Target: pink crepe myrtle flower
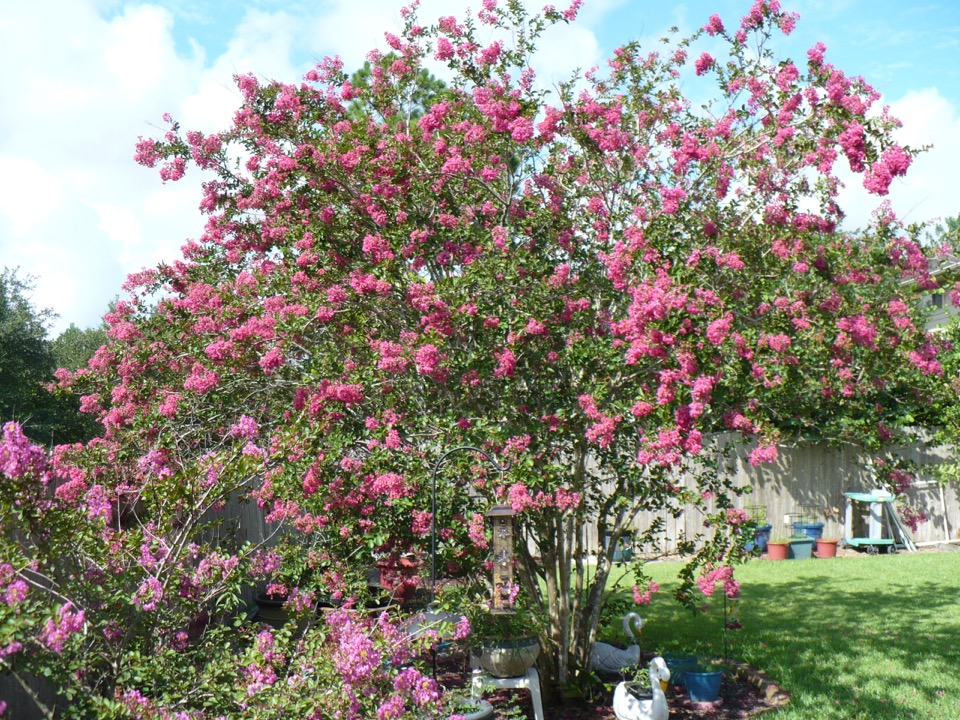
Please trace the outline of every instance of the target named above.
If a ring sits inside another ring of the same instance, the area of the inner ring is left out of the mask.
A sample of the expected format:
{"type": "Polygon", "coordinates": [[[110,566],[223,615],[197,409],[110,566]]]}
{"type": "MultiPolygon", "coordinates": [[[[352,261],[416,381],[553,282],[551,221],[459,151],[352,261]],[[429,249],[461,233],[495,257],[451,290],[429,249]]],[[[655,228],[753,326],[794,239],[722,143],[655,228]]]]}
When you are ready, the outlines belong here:
{"type": "Polygon", "coordinates": [[[133,601],[137,607],[146,612],[151,612],[157,609],[163,598],[164,594],[162,585],[156,577],[152,576],[141,584],[134,596],[133,601]]]}
{"type": "Polygon", "coordinates": [[[432,513],[428,511],[423,511],[415,510],[413,514],[412,532],[421,537],[430,534],[432,527],[432,513]]]}
{"type": "Polygon", "coordinates": [[[580,505],[581,499],[581,494],[576,492],[571,491],[565,488],[558,488],[554,494],[554,506],[561,512],[566,512],[575,509],[580,505]]]}
{"type": "Polygon", "coordinates": [[[535,507],[537,503],[524,483],[517,483],[510,487],[508,494],[509,503],[514,513],[518,514],[535,507]]]}
{"type": "Polygon", "coordinates": [[[495,354],[498,363],[493,375],[497,377],[502,377],[513,378],[517,359],[512,349],[507,348],[495,354]]]}
{"type": "Polygon", "coordinates": [[[455,53],[454,47],[450,40],[444,37],[441,37],[437,39],[434,57],[438,60],[445,61],[454,57],[455,53]]]}
{"type": "Polygon", "coordinates": [[[800,77],[799,72],[795,65],[791,62],[786,62],[778,73],[775,81],[779,89],[785,92],[789,90],[794,82],[800,77]]]}
{"type": "Polygon", "coordinates": [[[723,343],[729,335],[733,324],[733,315],[727,312],[723,317],[713,321],[708,326],[706,332],[706,338],[712,345],[717,346],[723,343]]]}
{"type": "Polygon", "coordinates": [[[751,465],[756,466],[764,463],[773,462],[778,458],[778,450],[776,445],[758,445],[750,454],[748,460],[751,465]]]}
{"type": "Polygon", "coordinates": [[[263,690],[275,684],[278,678],[272,666],[268,665],[264,667],[256,664],[250,664],[244,670],[244,675],[246,679],[246,692],[249,697],[252,697],[263,690]]]}
{"type": "Polygon", "coordinates": [[[471,624],[466,616],[460,616],[460,617],[454,629],[454,640],[463,640],[470,636],[472,632],[471,624]]]}
{"type": "Polygon", "coordinates": [[[46,454],[42,448],[32,444],[24,434],[18,422],[7,422],[3,428],[3,437],[0,443],[0,473],[8,479],[17,480],[25,476],[29,475],[45,486],[49,483],[49,478],[46,454]]]}
{"type": "Polygon", "coordinates": [[[164,398],[158,408],[159,414],[165,417],[170,418],[174,417],[177,413],[180,401],[182,396],[178,393],[168,393],[164,398]]]}
{"type": "Polygon", "coordinates": [[[259,427],[256,420],[246,415],[241,415],[240,420],[230,427],[230,436],[237,438],[243,438],[252,439],[257,437],[259,433],[259,427]]]}
{"type": "Polygon", "coordinates": [[[402,695],[396,694],[388,697],[380,703],[377,709],[377,720],[396,720],[404,716],[407,711],[406,703],[402,695]]]}
{"type": "Polygon", "coordinates": [[[264,354],[260,359],[258,363],[265,373],[271,374],[283,365],[284,361],[284,356],[282,350],[277,347],[273,347],[264,354]]]}
{"type": "Polygon", "coordinates": [[[695,62],[695,69],[696,75],[703,75],[711,68],[714,66],[715,62],[714,58],[709,53],[703,52],[695,62]]]}
{"type": "Polygon", "coordinates": [[[683,188],[679,187],[663,187],[661,190],[662,210],[665,215],[673,215],[679,212],[681,202],[687,198],[687,194],[683,188]]]}
{"type": "Polygon", "coordinates": [[[468,526],[468,536],[471,542],[478,548],[483,550],[488,548],[488,541],[486,537],[486,521],[484,515],[480,513],[474,513],[472,516],[468,526]]]}
{"type": "Polygon", "coordinates": [[[646,585],[645,589],[641,589],[639,585],[634,585],[632,590],[635,603],[642,605],[649,605],[652,599],[652,595],[660,591],[660,586],[658,583],[651,581],[646,585]]]}
{"type": "Polygon", "coordinates": [[[346,611],[332,614],[328,619],[328,623],[333,629],[335,640],[333,651],[333,662],[345,682],[351,684],[363,683],[373,676],[380,667],[384,658],[374,641],[361,624],[352,619],[346,611]]]}
{"type": "Polygon", "coordinates": [[[161,166],[160,173],[161,180],[165,183],[169,181],[174,182],[182,179],[185,174],[186,166],[186,160],[182,157],[177,157],[161,166]]]}
{"type": "Polygon", "coordinates": [[[419,348],[416,352],[414,358],[418,372],[424,375],[433,376],[440,370],[443,359],[442,355],[435,345],[431,344],[427,344],[419,348]]]}
{"type": "Polygon", "coordinates": [[[712,596],[718,583],[722,586],[724,594],[731,599],[739,598],[740,593],[740,583],[734,579],[734,568],[728,565],[716,566],[708,564],[703,570],[697,581],[698,588],[707,597],[712,596]]]}
{"type": "Polygon", "coordinates": [[[154,139],[148,138],[144,139],[141,135],[135,147],[134,161],[145,167],[152,168],[154,167],[164,158],[160,151],[160,143],[154,139]]]}
{"type": "Polygon", "coordinates": [[[84,501],[87,507],[87,517],[91,520],[98,518],[103,518],[103,521],[108,524],[113,516],[113,500],[109,491],[102,485],[95,485],[88,490],[84,501]]]}
{"type": "Polygon", "coordinates": [[[605,417],[587,429],[586,433],[586,437],[590,442],[595,443],[600,447],[607,447],[614,442],[614,434],[621,417],[616,415],[615,417],[605,417]]]}
{"type": "Polygon", "coordinates": [[[25,600],[29,592],[29,588],[25,581],[19,578],[8,584],[4,593],[4,602],[11,607],[17,607],[25,600]]]}
{"type": "Polygon", "coordinates": [[[721,18],[716,14],[712,14],[707,23],[703,28],[709,36],[714,36],[724,32],[724,26],[721,18]]]}
{"type": "Polygon", "coordinates": [[[183,385],[184,389],[194,392],[201,395],[208,393],[220,383],[220,379],[216,373],[197,362],[192,368],[190,373],[183,385]]]}
{"type": "Polygon", "coordinates": [[[76,611],[73,604],[68,602],[59,609],[55,618],[49,619],[39,637],[39,642],[57,654],[62,654],[66,643],[71,636],[83,630],[85,625],[85,614],[84,610],[76,611]]]}
{"type": "Polygon", "coordinates": [[[394,688],[399,692],[408,694],[417,706],[423,707],[440,699],[441,695],[441,687],[435,679],[423,675],[416,668],[408,667],[401,671],[394,680],[394,688]]]}
{"type": "Polygon", "coordinates": [[[906,505],[900,504],[897,509],[900,516],[905,524],[910,528],[912,532],[916,533],[920,524],[926,522],[928,518],[925,512],[906,505]]]}

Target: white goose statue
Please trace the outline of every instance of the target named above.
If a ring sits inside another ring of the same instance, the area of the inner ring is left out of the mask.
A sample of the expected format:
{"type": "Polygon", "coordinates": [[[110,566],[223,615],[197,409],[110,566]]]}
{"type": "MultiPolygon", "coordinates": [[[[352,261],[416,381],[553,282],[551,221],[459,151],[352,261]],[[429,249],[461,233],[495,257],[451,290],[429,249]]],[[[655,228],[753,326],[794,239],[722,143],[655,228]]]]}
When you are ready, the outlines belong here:
{"type": "Polygon", "coordinates": [[[650,664],[650,677],[651,693],[634,694],[629,688],[627,682],[622,682],[618,684],[614,692],[613,701],[613,709],[618,720],[668,720],[669,714],[664,687],[670,678],[670,671],[662,657],[654,657],[650,664]]]}
{"type": "Polygon", "coordinates": [[[623,622],[623,629],[630,641],[630,646],[624,649],[607,643],[599,642],[595,643],[592,653],[590,666],[594,670],[607,673],[618,673],[624,670],[636,667],[640,664],[641,652],[640,646],[635,642],[634,628],[639,635],[644,625],[644,621],[637,613],[631,612],[625,615],[623,622]]]}

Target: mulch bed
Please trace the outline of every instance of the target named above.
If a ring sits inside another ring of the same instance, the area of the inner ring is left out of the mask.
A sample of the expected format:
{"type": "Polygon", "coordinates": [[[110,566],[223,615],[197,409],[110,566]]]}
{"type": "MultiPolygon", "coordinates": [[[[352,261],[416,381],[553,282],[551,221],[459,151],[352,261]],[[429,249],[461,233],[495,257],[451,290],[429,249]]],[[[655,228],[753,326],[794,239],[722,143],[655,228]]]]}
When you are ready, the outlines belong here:
{"type": "MultiPolygon", "coordinates": [[[[743,664],[734,666],[733,678],[728,674],[721,688],[720,702],[713,704],[691,704],[680,689],[674,688],[668,689],[667,698],[671,720],[744,720],[783,706],[789,701],[789,695],[778,688],[771,678],[743,664]]],[[[548,720],[617,720],[612,708],[612,692],[607,692],[592,700],[581,698],[564,698],[553,706],[543,708],[548,720]]],[[[463,688],[469,683],[470,673],[467,659],[462,651],[440,655],[437,662],[437,679],[447,688],[463,688]]],[[[529,693],[521,690],[497,690],[483,696],[497,709],[517,708],[523,713],[520,717],[535,720],[529,693]]]]}

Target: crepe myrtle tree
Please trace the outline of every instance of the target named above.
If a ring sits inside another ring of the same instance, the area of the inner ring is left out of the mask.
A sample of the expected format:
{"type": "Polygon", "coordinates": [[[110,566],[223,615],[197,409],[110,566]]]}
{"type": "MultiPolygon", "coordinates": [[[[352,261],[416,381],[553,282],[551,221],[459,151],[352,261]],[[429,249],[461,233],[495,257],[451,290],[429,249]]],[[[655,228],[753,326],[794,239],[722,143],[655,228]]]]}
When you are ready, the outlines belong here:
{"type": "MultiPolygon", "coordinates": [[[[848,166],[870,192],[883,196],[916,154],[891,137],[897,125],[868,84],[833,67],[818,44],[799,62],[776,58],[771,44],[798,19],[774,2],[757,1],[742,19],[711,17],[695,36],[648,49],[634,42],[619,47],[608,63],[549,91],[535,77],[536,47],[551,25],[574,21],[579,5],[528,15],[520,2],[485,1],[475,17],[419,25],[414,8],[404,8],[402,33],[385,35],[392,61],[374,50],[365,82],[355,86],[337,58],[324,59],[296,85],[238,76],[243,101],[230,127],[215,135],[183,130],[171,117],[164,137],[139,141],[135,159],[172,183],[194,166],[205,175],[202,235],[184,245],[181,259],[132,276],[108,321],[109,340],[85,369],[60,377],[104,423],[103,437],[63,456],[77,477],[68,501],[90,508],[100,498],[137,501],[135,547],[150,542],[147,561],[129,566],[146,576],[159,548],[181,568],[221,548],[189,543],[191,523],[210,522],[229,496],[256,503],[283,540],[271,549],[246,547],[219,582],[239,571],[304,605],[318,593],[352,595],[370,563],[430,547],[430,469],[446,447],[475,445],[513,464],[502,477],[465,452],[444,469],[437,506],[440,576],[474,573],[489,559],[483,513],[492,503],[509,503],[517,514],[519,573],[525,602],[543,612],[543,671],[557,684],[583,680],[605,595],[615,541],[588,572],[584,536],[591,525],[615,540],[630,531],[640,511],[705,513],[681,595],[690,601],[698,571],[736,586],[726,567],[740,557],[741,515],[732,509],[735,490],[719,465],[726,454],[747,446],[751,464],[776,461],[778,442],[798,436],[878,445],[891,440],[936,389],[938,344],[924,333],[915,295],[933,286],[924,251],[885,205],[866,230],[842,231],[836,171],[848,166]],[[442,63],[445,82],[408,123],[389,120],[411,111],[412,86],[431,63],[442,63]]],[[[640,580],[634,593],[643,602],[653,589],[640,580]]],[[[661,527],[655,524],[639,540],[653,544],[661,527]]],[[[162,597],[173,606],[177,590],[165,585],[162,597]]]]}

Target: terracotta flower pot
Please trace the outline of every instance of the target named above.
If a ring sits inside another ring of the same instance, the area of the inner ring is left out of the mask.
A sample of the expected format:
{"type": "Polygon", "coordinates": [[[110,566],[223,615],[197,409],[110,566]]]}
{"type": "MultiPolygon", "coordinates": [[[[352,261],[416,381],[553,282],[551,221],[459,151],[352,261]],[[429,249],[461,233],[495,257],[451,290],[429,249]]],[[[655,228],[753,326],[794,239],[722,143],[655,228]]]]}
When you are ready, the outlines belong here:
{"type": "Polygon", "coordinates": [[[786,560],[788,556],[790,545],[788,542],[781,542],[767,541],[767,558],[770,560],[786,560]]]}
{"type": "Polygon", "coordinates": [[[816,553],[817,558],[836,558],[838,541],[836,540],[832,540],[818,539],[816,553]]]}

